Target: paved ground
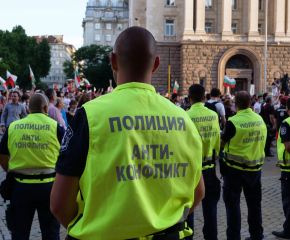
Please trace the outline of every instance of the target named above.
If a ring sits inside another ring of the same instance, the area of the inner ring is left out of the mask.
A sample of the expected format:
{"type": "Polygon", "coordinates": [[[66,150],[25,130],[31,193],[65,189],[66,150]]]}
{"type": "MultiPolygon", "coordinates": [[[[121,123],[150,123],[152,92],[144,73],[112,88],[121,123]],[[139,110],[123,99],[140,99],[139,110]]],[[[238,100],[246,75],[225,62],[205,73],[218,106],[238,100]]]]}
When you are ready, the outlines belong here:
{"type": "MultiPolygon", "coordinates": [[[[267,158],[262,170],[262,185],[263,195],[262,206],[263,222],[265,239],[276,239],[271,235],[271,231],[276,230],[282,230],[282,226],[284,218],[281,201],[281,190],[279,178],[280,173],[280,169],[276,167],[277,157],[273,158],[267,158]]],[[[226,240],[226,216],[224,204],[222,198],[221,199],[218,205],[218,222],[219,240],[226,240]]],[[[6,206],[0,196],[0,240],[5,239],[12,239],[6,226],[5,213],[6,206]]],[[[194,239],[197,240],[203,239],[202,235],[203,219],[201,207],[200,205],[195,212],[195,235],[194,239]]],[[[242,220],[242,228],[241,232],[242,238],[249,236],[247,221],[247,208],[245,200],[242,194],[241,202],[242,220]]],[[[36,214],[33,222],[30,239],[37,240],[42,239],[36,214]]],[[[66,233],[64,227],[61,230],[61,240],[65,239],[66,233]]],[[[5,173],[0,169],[0,182],[5,178],[5,173]]]]}

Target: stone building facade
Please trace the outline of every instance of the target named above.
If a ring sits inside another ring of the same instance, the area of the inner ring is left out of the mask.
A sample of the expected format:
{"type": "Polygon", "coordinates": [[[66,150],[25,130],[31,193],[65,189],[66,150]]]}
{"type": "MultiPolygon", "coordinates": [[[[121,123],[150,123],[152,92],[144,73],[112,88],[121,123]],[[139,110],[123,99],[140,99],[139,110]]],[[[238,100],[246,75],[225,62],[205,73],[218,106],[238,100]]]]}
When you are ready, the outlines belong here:
{"type": "MultiPolygon", "coordinates": [[[[153,75],[152,84],[158,89],[167,89],[168,79],[169,46],[170,48],[171,71],[180,86],[180,94],[187,94],[188,87],[194,83],[203,84],[207,91],[214,87],[218,87],[223,92],[246,90],[250,90],[251,83],[255,85],[255,92],[262,92],[264,79],[264,52],[265,30],[265,0],[134,0],[127,0],[130,12],[129,17],[130,26],[139,25],[148,29],[153,35],[157,41],[158,49],[158,54],[161,58],[161,65],[157,73],[153,75]],[[223,87],[224,75],[237,80],[236,88],[231,90],[223,87]]],[[[290,71],[290,0],[268,0],[268,34],[266,87],[270,87],[274,77],[279,78],[290,71]]]]}
{"type": "Polygon", "coordinates": [[[83,38],[84,36],[84,46],[88,46],[92,44],[105,45],[113,46],[117,38],[122,31],[128,27],[128,21],[129,13],[128,4],[121,0],[89,0],[87,4],[86,12],[86,16],[84,19],[82,24],[84,31],[83,38]]]}
{"type": "Polygon", "coordinates": [[[64,40],[64,36],[62,35],[47,35],[45,36],[34,36],[38,42],[45,38],[49,41],[49,45],[51,50],[51,67],[49,73],[49,75],[43,78],[41,78],[41,82],[42,82],[48,85],[48,87],[52,88],[54,83],[58,85],[62,88],[67,80],[64,71],[63,63],[67,60],[70,61],[72,60],[72,55],[76,50],[74,46],[70,44],[65,43],[64,40]]]}

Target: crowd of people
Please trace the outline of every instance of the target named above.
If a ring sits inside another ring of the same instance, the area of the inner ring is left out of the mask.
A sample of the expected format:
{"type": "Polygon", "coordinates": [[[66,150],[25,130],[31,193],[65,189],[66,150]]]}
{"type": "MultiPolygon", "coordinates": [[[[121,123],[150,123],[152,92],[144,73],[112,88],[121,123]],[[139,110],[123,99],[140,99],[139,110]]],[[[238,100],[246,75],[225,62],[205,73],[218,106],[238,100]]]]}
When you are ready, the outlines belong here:
{"type": "MultiPolygon", "coordinates": [[[[277,135],[278,157],[281,170],[282,201],[286,219],[282,232],[272,231],[275,236],[290,239],[290,183],[285,180],[290,179],[290,104],[287,91],[279,96],[265,93],[252,95],[245,91],[240,91],[233,95],[228,94],[222,95],[220,89],[214,88],[208,94],[200,84],[193,84],[184,98],[174,94],[168,99],[168,95],[160,96],[151,84],[151,77],[160,65],[155,38],[144,28],[133,27],[125,29],[117,40],[111,56],[111,65],[117,86],[113,93],[102,95],[103,89],[97,93],[77,92],[67,83],[64,88],[57,91],[51,88],[44,90],[19,91],[6,92],[1,99],[3,109],[1,120],[3,135],[0,145],[0,165],[7,173],[6,180],[1,183],[1,195],[5,201],[10,200],[5,213],[8,227],[14,240],[23,239],[28,240],[34,214],[37,209],[43,239],[59,239],[60,223],[68,230],[66,240],[91,239],[116,239],[193,240],[194,210],[202,202],[204,222],[203,232],[205,240],[218,240],[217,205],[220,199],[221,183],[216,174],[216,164],[218,160],[223,181],[223,198],[226,210],[227,226],[227,239],[241,240],[241,223],[240,196],[243,189],[248,208],[249,240],[260,240],[264,239],[261,206],[261,170],[266,156],[273,156],[270,150],[272,140],[277,135]]],[[[281,79],[283,89],[285,85],[281,79]]]]}

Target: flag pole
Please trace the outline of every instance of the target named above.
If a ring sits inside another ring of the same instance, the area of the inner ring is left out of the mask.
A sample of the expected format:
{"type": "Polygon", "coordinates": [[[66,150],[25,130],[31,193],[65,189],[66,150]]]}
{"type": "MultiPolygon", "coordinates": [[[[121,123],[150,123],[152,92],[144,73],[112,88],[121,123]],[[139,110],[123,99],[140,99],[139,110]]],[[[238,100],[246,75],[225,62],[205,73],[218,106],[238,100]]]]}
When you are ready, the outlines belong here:
{"type": "Polygon", "coordinates": [[[171,55],[170,57],[171,54],[170,47],[169,45],[169,58],[168,73],[168,97],[170,100],[170,81],[171,79],[170,80],[171,76],[171,66],[170,59],[171,55]]]}
{"type": "Polygon", "coordinates": [[[268,0],[266,0],[265,13],[265,35],[264,52],[264,83],[263,92],[266,93],[266,78],[267,62],[267,23],[268,15],[267,17],[268,13],[268,0]]]}

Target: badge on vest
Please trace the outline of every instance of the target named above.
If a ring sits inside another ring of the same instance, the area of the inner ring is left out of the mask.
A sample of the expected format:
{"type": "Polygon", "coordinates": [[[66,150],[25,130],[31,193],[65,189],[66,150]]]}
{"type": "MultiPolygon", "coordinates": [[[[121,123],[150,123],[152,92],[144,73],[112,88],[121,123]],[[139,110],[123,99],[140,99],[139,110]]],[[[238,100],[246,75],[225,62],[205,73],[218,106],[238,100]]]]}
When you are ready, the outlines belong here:
{"type": "Polygon", "coordinates": [[[70,140],[73,136],[73,132],[70,126],[67,127],[67,128],[64,136],[61,143],[60,152],[62,152],[66,150],[67,150],[67,148],[69,144],[70,140]]]}
{"type": "Polygon", "coordinates": [[[286,128],[287,127],[282,127],[281,130],[281,135],[285,135],[287,131],[286,128]]]}
{"type": "Polygon", "coordinates": [[[280,116],[283,117],[284,116],[284,112],[280,112],[280,116]]]}

